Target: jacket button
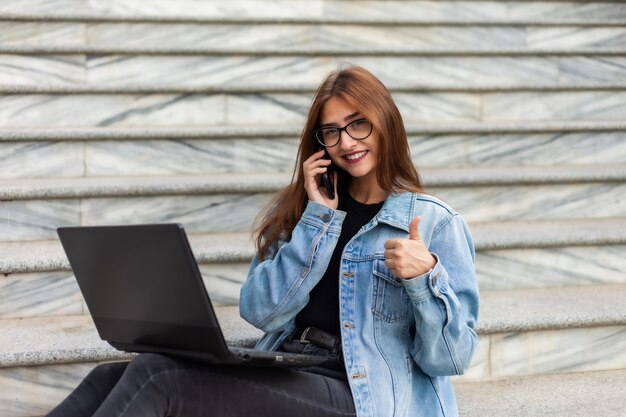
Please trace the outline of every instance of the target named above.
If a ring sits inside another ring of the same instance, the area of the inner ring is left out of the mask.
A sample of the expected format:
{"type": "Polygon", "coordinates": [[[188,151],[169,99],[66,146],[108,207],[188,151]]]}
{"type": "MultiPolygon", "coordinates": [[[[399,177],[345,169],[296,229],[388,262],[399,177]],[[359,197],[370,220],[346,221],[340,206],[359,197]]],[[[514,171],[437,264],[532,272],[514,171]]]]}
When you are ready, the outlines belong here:
{"type": "Polygon", "coordinates": [[[433,276],[431,280],[433,287],[437,286],[439,279],[441,275],[442,274],[438,273],[437,274],[433,276]]]}
{"type": "Polygon", "coordinates": [[[318,217],[323,221],[326,222],[330,221],[331,217],[329,214],[324,214],[318,217]]]}
{"type": "Polygon", "coordinates": [[[350,323],[344,323],[343,327],[346,328],[355,328],[355,325],[350,323]]]}
{"type": "Polygon", "coordinates": [[[353,380],[365,378],[366,375],[364,374],[352,374],[351,376],[351,380],[352,378],[353,380]]]}
{"type": "Polygon", "coordinates": [[[347,278],[352,278],[356,275],[354,273],[346,272],[345,271],[342,275],[347,278]]]}

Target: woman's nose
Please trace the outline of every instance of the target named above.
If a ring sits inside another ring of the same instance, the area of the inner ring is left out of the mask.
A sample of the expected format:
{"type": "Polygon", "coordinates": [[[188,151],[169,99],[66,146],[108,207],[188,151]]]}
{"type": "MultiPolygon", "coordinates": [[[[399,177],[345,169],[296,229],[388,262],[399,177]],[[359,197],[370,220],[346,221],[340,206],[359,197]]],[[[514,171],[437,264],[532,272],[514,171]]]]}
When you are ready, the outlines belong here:
{"type": "Polygon", "coordinates": [[[350,149],[354,146],[357,141],[350,136],[346,131],[341,131],[340,134],[340,145],[339,143],[340,148],[345,149],[350,149]]]}

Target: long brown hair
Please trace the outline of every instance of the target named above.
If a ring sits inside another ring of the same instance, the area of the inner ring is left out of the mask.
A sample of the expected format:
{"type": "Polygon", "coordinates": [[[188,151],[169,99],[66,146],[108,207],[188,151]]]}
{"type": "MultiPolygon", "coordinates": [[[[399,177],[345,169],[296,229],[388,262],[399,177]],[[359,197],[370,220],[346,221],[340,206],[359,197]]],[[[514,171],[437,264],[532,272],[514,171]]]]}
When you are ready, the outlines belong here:
{"type": "MultiPolygon", "coordinates": [[[[422,187],[419,175],[411,160],[407,137],[401,115],[389,92],[382,82],[368,71],[360,67],[351,67],[331,73],[317,89],[301,135],[297,158],[291,183],[277,194],[270,202],[255,231],[255,242],[260,259],[266,259],[270,249],[284,234],[288,239],[305,209],[308,199],[304,186],[303,170],[302,163],[320,148],[312,133],[319,125],[320,114],[326,102],[335,97],[340,97],[356,109],[370,121],[379,138],[379,151],[376,172],[377,180],[382,189],[390,193],[401,191],[422,192],[422,187]]],[[[340,176],[348,175],[338,169],[340,176]]]]}

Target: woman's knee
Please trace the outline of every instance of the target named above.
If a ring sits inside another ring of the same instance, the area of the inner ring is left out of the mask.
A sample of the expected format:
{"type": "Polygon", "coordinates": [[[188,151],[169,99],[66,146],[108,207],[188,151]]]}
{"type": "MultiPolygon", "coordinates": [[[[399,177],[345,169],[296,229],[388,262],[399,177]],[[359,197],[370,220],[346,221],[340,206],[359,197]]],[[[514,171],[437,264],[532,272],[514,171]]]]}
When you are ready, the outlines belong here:
{"type": "Polygon", "coordinates": [[[124,372],[128,365],[128,362],[112,362],[110,363],[105,363],[97,365],[96,367],[92,369],[85,379],[87,380],[96,382],[100,384],[115,384],[119,380],[121,376],[124,372]]]}
{"type": "Polygon", "coordinates": [[[147,380],[158,374],[165,372],[174,370],[179,368],[180,364],[176,360],[162,355],[151,353],[142,353],[132,359],[127,368],[125,378],[130,377],[143,380],[147,380]]]}

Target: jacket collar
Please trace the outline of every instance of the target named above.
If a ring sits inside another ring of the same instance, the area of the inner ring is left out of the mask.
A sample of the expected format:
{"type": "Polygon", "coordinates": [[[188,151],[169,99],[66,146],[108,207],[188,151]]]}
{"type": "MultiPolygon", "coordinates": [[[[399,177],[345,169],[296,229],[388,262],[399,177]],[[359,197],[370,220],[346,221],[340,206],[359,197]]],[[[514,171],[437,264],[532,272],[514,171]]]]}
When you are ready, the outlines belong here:
{"type": "Polygon", "coordinates": [[[385,201],[382,208],[375,217],[379,223],[384,223],[403,230],[409,233],[409,226],[412,219],[412,214],[414,210],[415,199],[413,197],[413,193],[409,192],[404,192],[398,193],[392,192],[385,201]]]}

